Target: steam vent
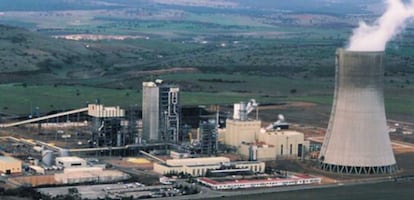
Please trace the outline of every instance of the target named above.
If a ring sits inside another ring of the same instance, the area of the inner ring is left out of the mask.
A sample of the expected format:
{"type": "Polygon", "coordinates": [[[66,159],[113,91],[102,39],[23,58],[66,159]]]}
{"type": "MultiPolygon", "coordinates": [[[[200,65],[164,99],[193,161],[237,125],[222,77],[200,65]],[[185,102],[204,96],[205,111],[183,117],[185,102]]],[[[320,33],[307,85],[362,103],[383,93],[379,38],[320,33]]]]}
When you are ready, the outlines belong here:
{"type": "Polygon", "coordinates": [[[326,171],[345,174],[388,174],[397,172],[397,167],[387,129],[384,105],[383,88],[383,52],[367,52],[349,51],[342,49],[338,49],[336,53],[336,78],[334,99],[329,124],[323,145],[319,157],[321,164],[321,168],[326,171]]]}

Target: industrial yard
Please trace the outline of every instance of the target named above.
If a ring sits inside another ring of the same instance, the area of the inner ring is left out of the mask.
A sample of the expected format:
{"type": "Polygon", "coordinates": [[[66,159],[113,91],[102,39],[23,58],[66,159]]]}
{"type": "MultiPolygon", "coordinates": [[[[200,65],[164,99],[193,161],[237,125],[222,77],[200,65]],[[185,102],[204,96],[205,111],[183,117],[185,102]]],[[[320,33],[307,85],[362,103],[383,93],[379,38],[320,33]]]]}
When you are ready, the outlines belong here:
{"type": "Polygon", "coordinates": [[[414,160],[414,145],[406,142],[413,130],[412,124],[391,122],[386,123],[391,133],[392,139],[391,144],[398,166],[398,172],[384,171],[376,168],[363,174],[359,171],[335,173],[319,165],[320,151],[325,141],[325,128],[318,124],[314,126],[291,123],[281,114],[275,117],[277,121],[262,123],[262,118],[269,122],[268,112],[273,110],[286,112],[299,106],[313,106],[305,104],[266,106],[260,111],[260,103],[253,99],[245,102],[234,103],[233,108],[224,108],[220,111],[218,107],[202,108],[199,112],[210,113],[199,117],[198,129],[192,128],[180,130],[182,125],[178,120],[182,118],[179,103],[179,88],[174,85],[164,85],[161,79],[156,84],[143,83],[144,88],[149,86],[146,99],[152,103],[157,99],[165,100],[155,113],[149,109],[143,112],[134,107],[125,109],[115,106],[108,107],[100,104],[91,104],[87,107],[15,122],[4,123],[0,125],[4,136],[0,138],[1,153],[5,156],[2,162],[17,163],[16,167],[10,167],[8,171],[2,171],[5,177],[5,189],[26,186],[36,187],[40,195],[55,197],[59,195],[92,199],[107,198],[152,198],[173,197],[179,199],[189,195],[196,199],[202,198],[243,195],[268,192],[328,188],[344,186],[351,187],[355,184],[375,184],[392,181],[404,181],[414,173],[414,169],[410,160],[414,160]],[[153,120],[142,121],[140,117],[158,119],[157,123],[153,120]],[[172,94],[174,98],[163,98],[172,94]],[[223,110],[231,115],[223,115],[223,110]],[[175,93],[169,93],[170,88],[175,93]],[[171,116],[165,115],[171,112],[171,116]]]}

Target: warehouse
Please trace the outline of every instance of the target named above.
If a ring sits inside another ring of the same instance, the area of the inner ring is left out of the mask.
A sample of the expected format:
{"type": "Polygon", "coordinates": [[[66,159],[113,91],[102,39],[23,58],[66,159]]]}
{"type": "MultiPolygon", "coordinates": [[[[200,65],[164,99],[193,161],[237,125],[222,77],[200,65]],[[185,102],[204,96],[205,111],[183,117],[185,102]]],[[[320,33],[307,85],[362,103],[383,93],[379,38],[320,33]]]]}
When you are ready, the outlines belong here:
{"type": "Polygon", "coordinates": [[[1,173],[10,174],[21,173],[22,171],[22,163],[21,161],[16,159],[12,157],[4,156],[0,156],[0,171],[1,173]]]}
{"type": "Polygon", "coordinates": [[[259,173],[263,173],[265,168],[265,162],[254,162],[256,161],[251,162],[247,161],[241,162],[230,162],[230,159],[225,157],[209,157],[207,158],[201,158],[179,159],[167,160],[166,163],[154,163],[154,172],[161,174],[177,174],[181,173],[188,174],[192,176],[205,176],[208,171],[220,169],[224,167],[228,168],[239,169],[248,169],[254,172],[259,173]]]}
{"type": "Polygon", "coordinates": [[[56,166],[61,167],[69,168],[74,167],[86,167],[87,165],[85,160],[78,157],[74,157],[74,156],[72,157],[57,157],[56,160],[55,158],[56,166]]]}
{"type": "Polygon", "coordinates": [[[97,167],[90,167],[82,168],[84,167],[80,167],[78,168],[74,168],[66,169],[65,168],[64,173],[58,173],[54,175],[55,179],[58,183],[67,184],[71,184],[89,182],[102,183],[118,181],[125,180],[129,178],[130,178],[130,176],[122,172],[115,170],[105,170],[101,168],[97,167]]]}
{"type": "Polygon", "coordinates": [[[295,175],[285,178],[276,177],[257,179],[258,178],[252,179],[228,179],[218,178],[214,179],[210,178],[201,178],[197,179],[198,182],[209,187],[214,190],[222,190],[251,188],[272,187],[283,186],[296,185],[313,184],[321,182],[321,178],[302,174],[300,175],[295,175]]]}

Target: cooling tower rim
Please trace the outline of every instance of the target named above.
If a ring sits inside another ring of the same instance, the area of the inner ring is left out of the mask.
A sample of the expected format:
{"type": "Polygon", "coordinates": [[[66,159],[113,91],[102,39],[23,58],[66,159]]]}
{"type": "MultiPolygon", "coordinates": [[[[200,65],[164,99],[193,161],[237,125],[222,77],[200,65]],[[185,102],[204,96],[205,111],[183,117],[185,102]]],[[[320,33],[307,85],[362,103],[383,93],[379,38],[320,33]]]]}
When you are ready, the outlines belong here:
{"type": "Polygon", "coordinates": [[[384,54],[384,51],[360,51],[350,50],[343,48],[337,48],[336,52],[339,53],[354,54],[362,55],[367,54],[384,54]]]}

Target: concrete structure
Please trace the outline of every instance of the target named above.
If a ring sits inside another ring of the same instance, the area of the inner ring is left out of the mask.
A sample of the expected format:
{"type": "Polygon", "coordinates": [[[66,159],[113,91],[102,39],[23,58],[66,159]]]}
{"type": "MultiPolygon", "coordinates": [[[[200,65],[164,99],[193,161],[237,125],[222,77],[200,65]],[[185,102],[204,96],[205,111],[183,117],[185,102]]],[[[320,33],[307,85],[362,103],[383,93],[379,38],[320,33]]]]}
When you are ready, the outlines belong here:
{"type": "Polygon", "coordinates": [[[4,156],[0,156],[0,171],[1,173],[10,174],[21,173],[22,171],[22,162],[12,157],[4,156]]]}
{"type": "Polygon", "coordinates": [[[166,164],[170,166],[175,166],[194,165],[208,165],[212,164],[229,163],[230,161],[230,159],[226,157],[203,157],[201,158],[196,158],[178,159],[171,159],[166,161],[166,164]]]}
{"type": "Polygon", "coordinates": [[[179,96],[179,88],[175,86],[164,84],[162,80],[157,80],[154,82],[143,82],[142,114],[143,126],[143,139],[150,141],[178,142],[180,139],[181,111],[179,96]]]}
{"type": "Polygon", "coordinates": [[[55,165],[61,167],[67,168],[78,167],[86,167],[87,165],[87,161],[81,158],[72,156],[73,157],[57,157],[55,160],[55,165]]]}
{"type": "Polygon", "coordinates": [[[104,107],[104,105],[98,104],[89,104],[88,107],[88,115],[94,117],[99,118],[118,117],[124,117],[125,115],[125,110],[121,109],[119,106],[113,107],[104,107]]]}
{"type": "Polygon", "coordinates": [[[258,135],[260,131],[261,125],[261,121],[257,120],[248,120],[244,121],[231,119],[226,119],[226,123],[225,144],[233,146],[238,147],[243,143],[241,142],[249,142],[256,141],[258,135]]]}
{"type": "Polygon", "coordinates": [[[130,176],[122,172],[114,170],[103,170],[102,168],[92,167],[82,167],[80,168],[74,168],[66,169],[65,168],[64,173],[58,173],[54,175],[55,179],[58,183],[67,184],[71,184],[88,182],[101,183],[119,181],[124,180],[129,178],[130,176]]]}
{"type": "Polygon", "coordinates": [[[318,184],[321,182],[321,178],[307,175],[295,175],[287,178],[279,178],[275,177],[271,178],[267,178],[257,179],[259,178],[251,179],[236,179],[232,180],[226,179],[218,179],[202,178],[198,178],[197,181],[209,187],[214,190],[227,190],[253,188],[271,187],[286,186],[295,185],[314,184],[318,184]]]}
{"type": "Polygon", "coordinates": [[[388,133],[384,108],[383,85],[383,75],[384,71],[383,62],[383,52],[357,52],[338,49],[336,53],[336,80],[334,98],[330,120],[324,142],[322,146],[320,154],[321,168],[327,171],[339,173],[354,174],[376,174],[393,173],[397,171],[396,163],[391,146],[390,139],[388,133]]]}
{"type": "Polygon", "coordinates": [[[189,158],[191,156],[190,153],[186,152],[174,151],[170,151],[170,157],[174,159],[178,159],[189,158]]]}
{"type": "Polygon", "coordinates": [[[223,157],[211,157],[207,158],[201,158],[179,159],[167,160],[165,164],[154,163],[154,172],[161,174],[177,174],[181,173],[188,174],[192,176],[205,176],[209,170],[214,170],[222,168],[224,166],[230,166],[234,168],[246,168],[254,172],[263,173],[265,168],[265,163],[261,162],[230,162],[229,158],[223,157]]]}
{"type": "Polygon", "coordinates": [[[246,142],[240,145],[239,151],[242,155],[250,160],[259,160],[263,161],[279,159],[287,159],[285,158],[294,159],[301,158],[304,154],[306,150],[309,146],[309,142],[304,140],[304,134],[296,131],[288,130],[280,130],[266,131],[262,130],[257,136],[256,142],[246,142]]]}

